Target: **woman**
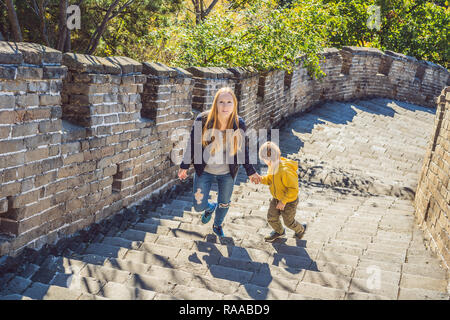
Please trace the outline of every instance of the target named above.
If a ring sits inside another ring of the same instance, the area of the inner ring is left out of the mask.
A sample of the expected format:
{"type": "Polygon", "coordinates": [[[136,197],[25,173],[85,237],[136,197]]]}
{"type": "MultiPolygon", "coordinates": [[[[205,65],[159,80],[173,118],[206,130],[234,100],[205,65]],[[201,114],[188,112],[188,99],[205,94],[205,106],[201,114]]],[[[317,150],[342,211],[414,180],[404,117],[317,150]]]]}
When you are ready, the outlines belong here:
{"type": "Polygon", "coordinates": [[[215,210],[215,217],[212,231],[220,237],[225,236],[221,226],[228,211],[236,177],[239,168],[238,155],[244,154],[244,169],[252,182],[259,183],[261,178],[249,162],[248,139],[244,134],[246,129],[245,122],[237,113],[237,100],[232,88],[226,87],[218,90],[215,96],[211,109],[200,113],[195,120],[191,132],[190,138],[178,174],[179,178],[183,180],[187,178],[187,171],[193,161],[195,170],[193,182],[194,208],[197,212],[205,211],[202,216],[202,223],[207,224],[210,220],[215,210]],[[212,182],[218,182],[218,196],[217,203],[208,202],[212,182]]]}

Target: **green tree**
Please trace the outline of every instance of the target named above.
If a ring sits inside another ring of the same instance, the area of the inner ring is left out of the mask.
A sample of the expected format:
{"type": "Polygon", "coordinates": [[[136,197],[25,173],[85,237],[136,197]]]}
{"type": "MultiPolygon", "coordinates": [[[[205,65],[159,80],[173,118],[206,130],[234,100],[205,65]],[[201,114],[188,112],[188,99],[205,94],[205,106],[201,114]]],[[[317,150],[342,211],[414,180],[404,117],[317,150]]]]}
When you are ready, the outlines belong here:
{"type": "Polygon", "coordinates": [[[390,50],[413,56],[417,58],[433,61],[449,68],[448,29],[450,16],[447,1],[401,0],[323,0],[333,18],[328,23],[327,34],[328,46],[340,47],[347,45],[368,46],[375,47],[385,50],[390,50]],[[367,23],[369,16],[368,6],[379,6],[381,25],[379,30],[369,27],[367,23]]]}
{"type": "Polygon", "coordinates": [[[318,53],[321,49],[325,41],[325,27],[328,15],[321,4],[302,0],[297,0],[289,7],[280,7],[276,1],[266,0],[258,0],[253,2],[243,9],[237,12],[233,10],[218,10],[207,18],[201,24],[195,25],[186,21],[176,29],[180,36],[174,48],[176,58],[171,64],[185,66],[202,66],[241,67],[250,66],[259,70],[282,69],[291,71],[295,61],[299,56],[304,55],[304,63],[310,70],[312,74],[319,75],[320,71],[318,67],[318,53]]]}

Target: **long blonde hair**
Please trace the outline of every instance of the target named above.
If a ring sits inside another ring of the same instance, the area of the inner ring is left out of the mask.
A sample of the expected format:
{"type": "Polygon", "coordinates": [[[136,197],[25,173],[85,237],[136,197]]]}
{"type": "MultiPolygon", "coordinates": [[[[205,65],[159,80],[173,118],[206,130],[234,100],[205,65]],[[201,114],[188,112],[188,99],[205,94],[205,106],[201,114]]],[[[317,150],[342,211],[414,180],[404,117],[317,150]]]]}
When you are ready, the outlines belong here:
{"type": "Polygon", "coordinates": [[[203,147],[209,144],[208,140],[212,140],[211,145],[211,154],[215,154],[219,147],[219,141],[212,135],[212,131],[207,137],[206,134],[208,129],[215,129],[219,130],[218,111],[217,103],[219,95],[223,93],[228,93],[232,96],[234,103],[234,107],[232,113],[229,117],[226,125],[226,129],[233,129],[233,121],[236,125],[237,130],[235,130],[231,138],[231,141],[226,141],[227,139],[226,134],[223,135],[223,146],[228,146],[228,148],[231,148],[230,154],[234,156],[241,147],[242,143],[242,135],[239,129],[239,120],[237,112],[237,99],[234,93],[232,88],[228,87],[224,87],[219,89],[215,95],[212,105],[211,109],[209,110],[205,125],[202,131],[202,143],[203,147]]]}

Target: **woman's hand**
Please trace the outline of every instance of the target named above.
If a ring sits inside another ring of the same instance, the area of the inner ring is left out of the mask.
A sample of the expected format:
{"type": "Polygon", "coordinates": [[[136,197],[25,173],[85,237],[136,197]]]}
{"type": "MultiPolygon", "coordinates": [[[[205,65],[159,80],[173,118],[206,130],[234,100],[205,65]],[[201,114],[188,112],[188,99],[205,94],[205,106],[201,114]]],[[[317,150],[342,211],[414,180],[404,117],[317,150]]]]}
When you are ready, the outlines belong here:
{"type": "Polygon", "coordinates": [[[182,169],[180,168],[178,172],[178,176],[180,180],[183,180],[187,178],[187,169],[182,169]]]}
{"type": "Polygon", "coordinates": [[[261,176],[257,173],[255,173],[249,177],[251,182],[256,183],[254,184],[259,184],[261,181],[261,176]]]}

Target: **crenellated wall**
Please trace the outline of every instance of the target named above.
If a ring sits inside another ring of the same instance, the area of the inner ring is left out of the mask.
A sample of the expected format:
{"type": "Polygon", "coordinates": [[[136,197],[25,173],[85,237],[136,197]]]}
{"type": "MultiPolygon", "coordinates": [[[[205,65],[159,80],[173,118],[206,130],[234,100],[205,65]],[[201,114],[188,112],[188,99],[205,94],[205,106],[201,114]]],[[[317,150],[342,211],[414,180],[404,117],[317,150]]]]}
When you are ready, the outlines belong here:
{"type": "Polygon", "coordinates": [[[386,97],[434,107],[436,98],[449,81],[449,72],[445,68],[402,55],[370,48],[345,47],[341,50],[330,48],[321,53],[321,67],[327,76],[320,80],[311,79],[303,65],[301,56],[291,75],[280,69],[259,73],[251,68],[171,68],[159,63],[138,62],[126,57],[100,57],[60,52],[37,44],[0,42],[0,255],[15,255],[25,247],[39,248],[102,220],[137,202],[157,196],[162,196],[180,183],[177,177],[178,165],[172,161],[171,155],[182,155],[182,137],[189,131],[196,113],[210,108],[216,91],[222,86],[232,86],[239,101],[238,112],[245,120],[248,128],[269,129],[280,124],[286,117],[306,110],[323,101],[332,100],[344,101],[359,98],[386,97]]]}
{"type": "Polygon", "coordinates": [[[417,222],[423,231],[431,249],[437,253],[449,269],[450,263],[450,169],[450,87],[446,87],[439,96],[438,101],[433,131],[425,155],[415,196],[415,214],[417,222]]]}

